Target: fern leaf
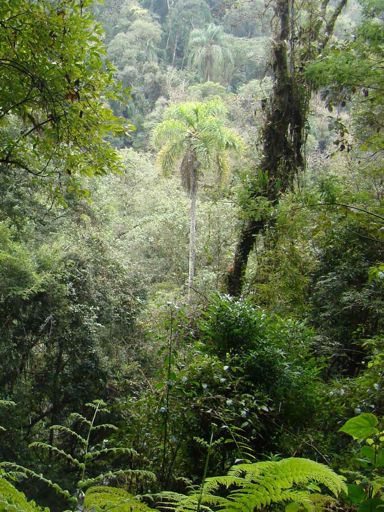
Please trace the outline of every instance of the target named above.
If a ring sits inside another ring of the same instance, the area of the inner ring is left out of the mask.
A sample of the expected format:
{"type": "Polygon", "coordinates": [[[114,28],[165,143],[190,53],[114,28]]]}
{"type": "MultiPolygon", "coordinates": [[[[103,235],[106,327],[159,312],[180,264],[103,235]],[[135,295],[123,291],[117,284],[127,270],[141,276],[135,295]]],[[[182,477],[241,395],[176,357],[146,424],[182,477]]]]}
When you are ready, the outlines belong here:
{"type": "Polygon", "coordinates": [[[228,489],[232,486],[240,485],[244,480],[236,476],[228,475],[227,476],[215,477],[207,478],[204,487],[205,493],[211,493],[218,490],[221,487],[228,489]]]}
{"type": "Polygon", "coordinates": [[[69,419],[73,421],[77,421],[76,420],[89,426],[90,427],[92,426],[92,422],[79,413],[74,412],[69,415],[69,419]]]}
{"type": "Polygon", "coordinates": [[[138,455],[138,453],[133,449],[129,448],[117,447],[115,448],[111,447],[113,448],[108,448],[102,449],[92,452],[90,452],[85,455],[85,459],[90,460],[110,454],[116,455],[123,454],[134,455],[138,455]]]}
{"type": "Polygon", "coordinates": [[[83,463],[82,463],[77,459],[73,457],[69,454],[63,450],[58,448],[57,447],[44,442],[39,442],[37,441],[30,444],[29,447],[34,448],[40,448],[44,450],[50,451],[59,455],[63,457],[70,462],[75,466],[81,469],[85,468],[83,463]]]}
{"type": "Polygon", "coordinates": [[[84,500],[84,511],[104,512],[106,511],[127,512],[149,512],[153,510],[123,489],[116,488],[105,486],[96,486],[98,487],[93,487],[87,490],[84,500]]]}
{"type": "MultiPolygon", "coordinates": [[[[188,496],[174,492],[168,491],[161,493],[161,501],[159,506],[163,510],[173,510],[177,512],[196,512],[199,498],[198,494],[194,494],[188,496]]],[[[209,505],[204,496],[200,506],[200,510],[207,512],[212,512],[212,509],[209,505]]],[[[220,498],[212,496],[213,500],[213,505],[217,505],[220,498]]]]}
{"type": "Polygon", "coordinates": [[[61,425],[52,425],[49,430],[52,430],[68,434],[76,438],[81,444],[85,445],[87,444],[87,440],[82,436],[73,430],[65,426],[61,425]]]}
{"type": "Polygon", "coordinates": [[[48,509],[43,509],[36,505],[36,503],[32,501],[28,501],[24,494],[16,489],[13,485],[4,479],[0,477],[0,510],[3,512],[48,512],[48,509]]]}
{"type": "Polygon", "coordinates": [[[22,475],[25,477],[31,477],[36,479],[42,482],[53,490],[59,495],[68,500],[69,502],[76,503],[77,501],[67,490],[63,489],[57,484],[46,478],[41,474],[39,474],[29,469],[19,465],[15,463],[7,462],[1,462],[0,467],[4,468],[8,468],[10,470],[9,474],[14,475],[16,471],[18,475],[22,475]]]}
{"type": "Polygon", "coordinates": [[[119,428],[112,424],[103,423],[105,424],[94,425],[92,428],[92,430],[100,430],[104,429],[107,430],[112,430],[117,431],[118,429],[119,428]]]}
{"type": "Polygon", "coordinates": [[[155,481],[156,479],[154,473],[144,470],[125,469],[110,471],[99,475],[93,478],[82,480],[78,482],[78,488],[86,488],[101,482],[104,483],[113,481],[120,477],[127,476],[134,477],[138,480],[149,481],[155,481]]]}
{"type": "MultiPolygon", "coordinates": [[[[218,507],[221,512],[253,512],[275,504],[298,503],[308,510],[313,508],[312,496],[310,487],[323,486],[336,496],[346,489],[344,478],[336,474],[327,466],[307,459],[295,458],[289,458],[278,461],[267,461],[255,463],[240,464],[232,467],[227,476],[213,477],[206,479],[203,492],[202,501],[209,511],[211,506],[218,507]],[[221,496],[225,489],[228,493],[226,497],[221,496]]],[[[178,512],[195,510],[199,497],[199,491],[194,490],[187,496],[174,493],[162,493],[167,508],[178,512]]]]}

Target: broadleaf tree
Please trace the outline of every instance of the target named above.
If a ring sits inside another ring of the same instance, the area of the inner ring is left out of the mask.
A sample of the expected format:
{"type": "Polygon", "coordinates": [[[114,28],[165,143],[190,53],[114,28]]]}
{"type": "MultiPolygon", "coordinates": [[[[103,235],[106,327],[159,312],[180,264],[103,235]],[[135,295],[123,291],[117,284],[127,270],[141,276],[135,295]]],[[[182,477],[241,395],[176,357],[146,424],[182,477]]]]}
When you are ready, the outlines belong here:
{"type": "Polygon", "coordinates": [[[0,80],[2,85],[0,92],[0,164],[17,172],[24,171],[46,180],[58,195],[64,190],[77,190],[79,185],[76,175],[91,176],[119,168],[119,160],[114,148],[103,139],[111,131],[122,131],[126,129],[107,106],[108,100],[119,97],[119,92],[113,81],[112,70],[104,58],[104,47],[102,43],[102,30],[92,17],[90,0],[68,2],[45,0],[34,2],[27,0],[6,0],[0,3],[1,30],[0,35],[0,80]]]}

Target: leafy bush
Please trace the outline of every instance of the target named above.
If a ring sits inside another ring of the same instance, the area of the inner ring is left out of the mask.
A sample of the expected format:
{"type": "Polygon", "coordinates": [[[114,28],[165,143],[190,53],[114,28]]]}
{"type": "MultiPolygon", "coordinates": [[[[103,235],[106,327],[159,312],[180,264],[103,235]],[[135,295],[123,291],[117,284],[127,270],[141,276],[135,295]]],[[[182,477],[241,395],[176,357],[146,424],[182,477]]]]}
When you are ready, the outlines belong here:
{"type": "Polygon", "coordinates": [[[316,387],[320,388],[319,370],[312,356],[313,342],[313,331],[301,322],[281,318],[276,315],[269,315],[243,300],[236,300],[227,296],[216,296],[206,310],[199,324],[203,339],[209,353],[215,353],[242,374],[242,378],[251,389],[258,389],[268,395],[274,407],[278,408],[287,425],[296,426],[303,423],[314,414],[318,405],[316,387]]]}
{"type": "Polygon", "coordinates": [[[348,485],[348,501],[352,504],[358,507],[358,512],[375,512],[383,509],[384,505],[384,438],[383,423],[381,426],[377,417],[371,413],[363,413],[350,419],[340,428],[340,432],[346,433],[359,443],[356,455],[353,461],[354,471],[348,472],[353,478],[353,483],[348,485]]]}

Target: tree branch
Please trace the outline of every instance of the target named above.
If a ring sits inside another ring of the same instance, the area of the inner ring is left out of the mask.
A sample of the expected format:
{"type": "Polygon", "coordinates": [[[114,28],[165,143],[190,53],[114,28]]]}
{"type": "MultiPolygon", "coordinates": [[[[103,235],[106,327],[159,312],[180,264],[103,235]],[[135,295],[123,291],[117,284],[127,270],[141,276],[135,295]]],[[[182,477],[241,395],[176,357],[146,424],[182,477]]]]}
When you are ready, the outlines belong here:
{"type": "Polygon", "coordinates": [[[334,31],[335,24],[342,10],[346,5],[348,0],[339,0],[339,2],[335,8],[335,9],[328,21],[326,23],[324,33],[324,37],[319,46],[320,51],[324,49],[328,42],[334,31]]]}

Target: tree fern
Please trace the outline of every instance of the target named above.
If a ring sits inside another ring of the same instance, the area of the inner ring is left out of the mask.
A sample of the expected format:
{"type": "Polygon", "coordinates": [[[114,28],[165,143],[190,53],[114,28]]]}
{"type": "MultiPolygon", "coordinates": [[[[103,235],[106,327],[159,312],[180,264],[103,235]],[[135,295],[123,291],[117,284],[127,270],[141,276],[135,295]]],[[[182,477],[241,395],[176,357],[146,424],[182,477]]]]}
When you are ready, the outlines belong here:
{"type": "MultiPolygon", "coordinates": [[[[117,479],[128,478],[133,483],[147,482],[155,479],[154,474],[148,471],[136,469],[112,469],[94,476],[88,473],[91,465],[106,457],[116,457],[122,455],[127,455],[131,458],[138,454],[135,450],[125,447],[105,447],[104,443],[94,443],[94,434],[101,430],[105,431],[118,429],[113,425],[108,423],[96,423],[99,414],[109,412],[104,402],[99,400],[86,404],[92,413],[87,417],[79,413],[72,413],[69,417],[69,426],[53,425],[50,429],[60,434],[71,438],[77,442],[73,452],[69,453],[55,443],[49,443],[41,441],[37,441],[30,444],[31,448],[45,451],[62,459],[76,469],[77,477],[76,486],[77,490],[85,489],[97,483],[109,483],[117,479]]],[[[2,462],[0,466],[7,470],[7,475],[16,478],[24,477],[38,479],[64,498],[71,502],[77,502],[74,497],[57,483],[53,482],[37,472],[10,462],[2,462]]]]}
{"type": "Polygon", "coordinates": [[[196,511],[200,500],[201,504],[200,509],[208,511],[217,510],[224,512],[252,512],[274,504],[283,504],[296,503],[301,507],[309,510],[314,509],[319,500],[312,500],[313,496],[320,494],[323,489],[337,497],[342,491],[346,491],[346,486],[343,478],[335,473],[327,466],[307,459],[295,458],[289,458],[277,462],[271,461],[236,465],[232,467],[226,476],[206,478],[202,496],[200,490],[192,490],[188,496],[176,493],[168,492],[162,493],[162,507],[180,512],[196,511]],[[226,496],[223,496],[225,490],[226,496]]]}
{"type": "Polygon", "coordinates": [[[125,490],[111,487],[104,486],[102,487],[92,487],[86,492],[84,500],[84,511],[101,512],[113,511],[120,512],[149,512],[155,510],[150,508],[145,504],[141,502],[125,490]]]}
{"type": "Polygon", "coordinates": [[[2,475],[6,478],[22,478],[35,479],[40,481],[57,493],[58,495],[72,503],[76,502],[76,499],[70,494],[68,490],[63,489],[60,485],[54,482],[40,474],[30,469],[11,462],[0,462],[0,467],[8,471],[2,475]]]}

